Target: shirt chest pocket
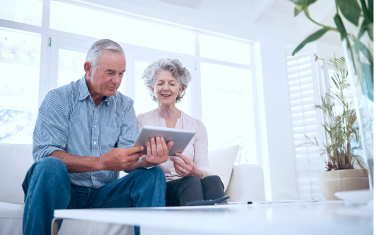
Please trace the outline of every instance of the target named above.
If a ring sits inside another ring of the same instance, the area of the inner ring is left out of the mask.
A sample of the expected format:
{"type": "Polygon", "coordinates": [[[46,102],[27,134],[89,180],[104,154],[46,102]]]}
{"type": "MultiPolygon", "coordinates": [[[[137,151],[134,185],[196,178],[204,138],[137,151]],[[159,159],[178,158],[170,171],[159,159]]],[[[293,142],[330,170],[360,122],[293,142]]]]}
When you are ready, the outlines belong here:
{"type": "Polygon", "coordinates": [[[106,152],[110,151],[116,147],[117,142],[120,135],[120,128],[110,127],[104,127],[102,132],[101,135],[101,150],[102,150],[101,154],[108,153],[106,152]]]}

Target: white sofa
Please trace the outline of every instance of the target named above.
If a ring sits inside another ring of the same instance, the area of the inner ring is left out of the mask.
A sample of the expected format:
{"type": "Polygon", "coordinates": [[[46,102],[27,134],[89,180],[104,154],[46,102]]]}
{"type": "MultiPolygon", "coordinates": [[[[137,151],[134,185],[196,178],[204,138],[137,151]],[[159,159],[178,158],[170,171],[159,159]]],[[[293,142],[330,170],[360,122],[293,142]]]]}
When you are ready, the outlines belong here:
{"type": "MultiPolygon", "coordinates": [[[[32,145],[25,145],[0,144],[0,235],[22,235],[22,229],[23,207],[24,194],[21,186],[27,171],[33,163],[32,154],[32,145]]],[[[234,166],[229,184],[225,194],[230,196],[230,201],[265,201],[263,173],[261,166],[250,164],[243,164],[234,166]]],[[[133,230],[133,226],[125,226],[113,224],[100,223],[87,221],[65,220],[59,232],[60,235],[73,235],[77,234],[82,235],[100,235],[104,234],[108,235],[115,234],[134,234],[133,230]]]]}

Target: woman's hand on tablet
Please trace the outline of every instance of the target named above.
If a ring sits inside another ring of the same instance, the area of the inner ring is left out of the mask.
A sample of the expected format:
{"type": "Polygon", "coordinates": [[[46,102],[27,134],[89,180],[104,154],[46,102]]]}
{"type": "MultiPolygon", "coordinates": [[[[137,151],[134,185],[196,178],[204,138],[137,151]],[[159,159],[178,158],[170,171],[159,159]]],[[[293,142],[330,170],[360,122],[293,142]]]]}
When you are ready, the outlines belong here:
{"type": "Polygon", "coordinates": [[[201,173],[201,171],[197,168],[192,159],[187,156],[180,153],[176,153],[176,156],[183,160],[184,161],[179,160],[178,158],[174,157],[171,158],[174,163],[174,167],[176,172],[180,175],[184,177],[189,176],[195,176],[200,177],[201,173]]]}
{"type": "Polygon", "coordinates": [[[147,167],[159,165],[160,164],[167,161],[169,157],[169,151],[174,143],[171,141],[167,143],[166,143],[163,137],[156,137],[154,138],[150,138],[150,139],[147,144],[147,155],[144,159],[143,161],[143,165],[147,167]]]}

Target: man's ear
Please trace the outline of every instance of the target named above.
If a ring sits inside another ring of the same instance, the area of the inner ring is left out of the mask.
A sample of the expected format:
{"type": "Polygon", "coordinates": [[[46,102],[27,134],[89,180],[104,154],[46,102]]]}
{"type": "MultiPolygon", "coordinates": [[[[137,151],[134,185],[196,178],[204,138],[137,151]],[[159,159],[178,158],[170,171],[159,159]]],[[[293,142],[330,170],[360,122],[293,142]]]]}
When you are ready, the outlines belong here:
{"type": "Polygon", "coordinates": [[[84,68],[85,72],[89,78],[90,77],[92,76],[92,72],[93,66],[89,63],[91,62],[85,62],[84,64],[84,68]]]}

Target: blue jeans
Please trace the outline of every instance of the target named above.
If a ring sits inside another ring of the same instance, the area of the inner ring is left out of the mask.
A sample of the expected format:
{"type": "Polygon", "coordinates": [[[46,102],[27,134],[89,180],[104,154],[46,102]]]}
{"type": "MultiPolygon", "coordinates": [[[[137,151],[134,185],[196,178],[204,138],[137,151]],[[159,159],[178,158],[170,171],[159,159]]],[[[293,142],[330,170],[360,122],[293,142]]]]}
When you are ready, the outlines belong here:
{"type": "MultiPolygon", "coordinates": [[[[25,195],[25,206],[23,218],[23,232],[25,235],[42,234],[51,234],[51,224],[54,217],[54,209],[106,208],[137,207],[164,207],[165,203],[166,181],[164,173],[158,166],[148,170],[144,169],[137,169],[122,178],[107,184],[98,189],[89,188],[72,185],[70,183],[70,178],[66,166],[60,159],[52,157],[47,157],[33,164],[27,173],[24,181],[22,185],[25,195]]],[[[139,234],[140,227],[135,226],[135,234],[139,234]]]]}

